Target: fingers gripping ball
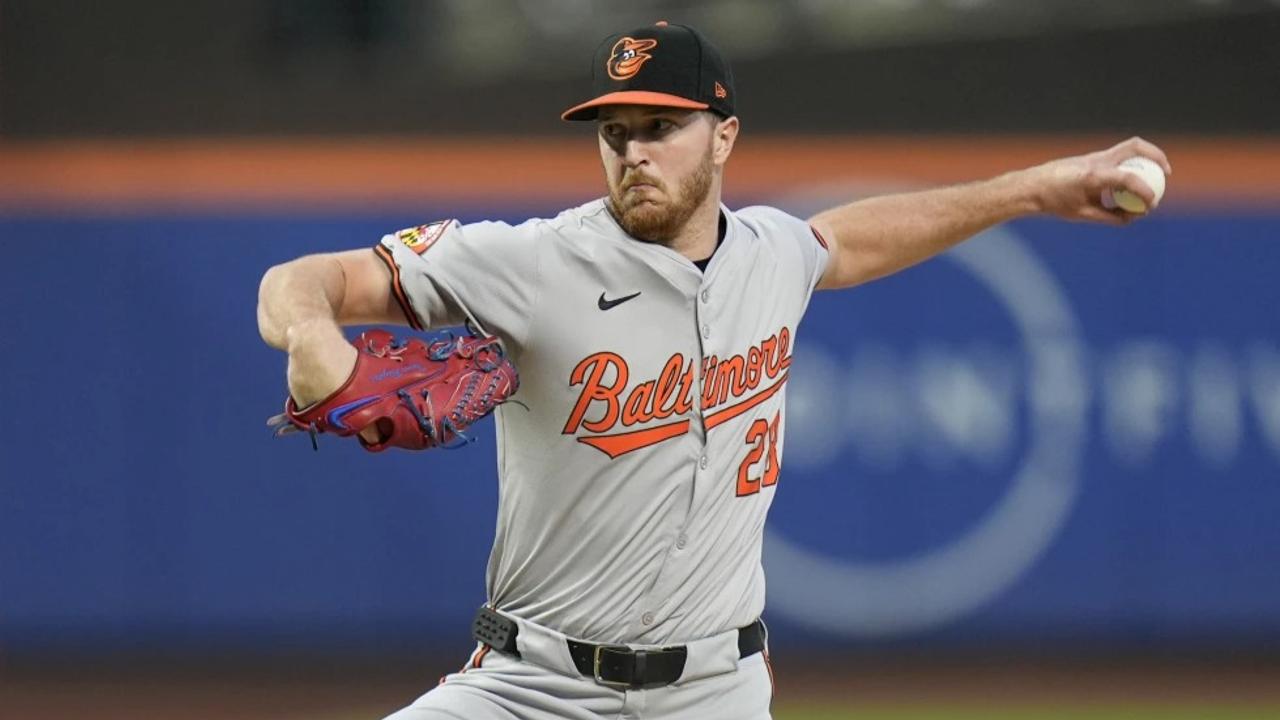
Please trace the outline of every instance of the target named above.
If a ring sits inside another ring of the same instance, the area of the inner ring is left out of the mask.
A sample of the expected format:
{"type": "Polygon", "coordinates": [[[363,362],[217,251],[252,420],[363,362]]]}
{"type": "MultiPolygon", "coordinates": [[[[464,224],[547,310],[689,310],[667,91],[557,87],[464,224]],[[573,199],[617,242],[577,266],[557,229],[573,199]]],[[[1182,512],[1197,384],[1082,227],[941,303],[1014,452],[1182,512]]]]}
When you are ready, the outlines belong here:
{"type": "Polygon", "coordinates": [[[400,342],[388,331],[377,329],[366,331],[352,342],[358,351],[355,367],[345,384],[323,401],[300,410],[291,397],[286,400],[285,412],[270,421],[278,427],[276,435],[305,430],[311,434],[314,446],[316,433],[329,433],[344,437],[356,435],[364,448],[375,453],[394,446],[412,450],[449,446],[466,437],[463,432],[513,395],[518,390],[518,376],[496,337],[475,334],[439,339],[429,343],[416,337],[400,342]],[[372,425],[378,432],[378,441],[370,442],[359,433],[372,425]]]}
{"type": "MultiPolygon", "coordinates": [[[[1118,167],[1122,170],[1136,175],[1144,181],[1153,191],[1155,195],[1155,203],[1159,204],[1165,190],[1166,180],[1164,169],[1156,162],[1148,158],[1140,156],[1135,156],[1122,161],[1118,167]]],[[[1148,207],[1143,199],[1137,195],[1124,189],[1115,189],[1112,194],[1113,200],[1115,205],[1131,213],[1144,213],[1148,211],[1148,207]]]]}

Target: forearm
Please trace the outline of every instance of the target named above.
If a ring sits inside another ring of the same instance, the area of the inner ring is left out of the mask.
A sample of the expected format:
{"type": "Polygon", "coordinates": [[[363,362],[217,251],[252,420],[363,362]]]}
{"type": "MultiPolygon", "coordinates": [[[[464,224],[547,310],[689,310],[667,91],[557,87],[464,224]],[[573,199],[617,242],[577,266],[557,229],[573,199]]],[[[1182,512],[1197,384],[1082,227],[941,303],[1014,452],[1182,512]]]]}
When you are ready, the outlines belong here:
{"type": "Polygon", "coordinates": [[[288,332],[290,328],[308,324],[323,324],[327,322],[337,328],[336,316],[341,305],[345,287],[342,265],[334,259],[324,256],[307,256],[269,269],[263,276],[259,289],[257,316],[260,334],[268,345],[281,350],[288,350],[288,332]]]}
{"type": "Polygon", "coordinates": [[[328,256],[308,256],[270,269],[264,276],[259,289],[258,320],[260,333],[266,344],[289,353],[288,381],[291,392],[298,403],[305,405],[322,399],[343,383],[354,362],[355,351],[346,340],[337,322],[345,290],[345,279],[341,263],[328,256]]]}
{"type": "Polygon", "coordinates": [[[826,272],[819,288],[847,287],[883,277],[930,258],[990,226],[1039,210],[1040,204],[1033,192],[1033,185],[1021,170],[988,180],[925,191],[870,198],[834,208],[814,216],[809,222],[837,249],[832,254],[833,267],[826,272]]]}

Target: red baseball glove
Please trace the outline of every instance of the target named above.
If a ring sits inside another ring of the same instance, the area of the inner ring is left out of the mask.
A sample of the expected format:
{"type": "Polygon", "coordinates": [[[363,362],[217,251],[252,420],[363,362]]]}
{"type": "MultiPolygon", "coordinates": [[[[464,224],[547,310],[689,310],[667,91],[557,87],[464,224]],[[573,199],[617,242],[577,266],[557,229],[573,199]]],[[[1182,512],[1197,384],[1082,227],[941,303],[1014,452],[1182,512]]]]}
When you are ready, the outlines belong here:
{"type": "Polygon", "coordinates": [[[393,446],[413,450],[447,446],[461,438],[465,443],[464,431],[510,397],[518,388],[518,374],[494,336],[480,336],[475,333],[427,342],[417,337],[398,342],[390,332],[373,328],[352,341],[359,354],[349,380],[326,399],[299,410],[291,396],[286,402],[284,413],[268,420],[278,435],[307,430],[316,448],[316,433],[330,433],[344,437],[355,435],[365,449],[376,453],[393,446]],[[380,439],[374,444],[358,434],[370,426],[376,427],[380,439]]]}

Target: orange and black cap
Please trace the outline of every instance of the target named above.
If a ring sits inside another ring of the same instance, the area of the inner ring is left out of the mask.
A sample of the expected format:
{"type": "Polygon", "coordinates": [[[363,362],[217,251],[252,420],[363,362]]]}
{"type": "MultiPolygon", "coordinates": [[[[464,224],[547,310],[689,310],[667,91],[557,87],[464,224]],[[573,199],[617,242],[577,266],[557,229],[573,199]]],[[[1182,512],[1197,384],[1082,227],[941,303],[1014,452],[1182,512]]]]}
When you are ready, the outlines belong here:
{"type": "Polygon", "coordinates": [[[702,35],[692,28],[663,21],[657,24],[610,36],[603,41],[595,53],[592,68],[593,98],[574,106],[562,114],[562,119],[572,121],[596,119],[599,107],[607,105],[644,105],[709,110],[723,117],[734,116],[734,90],[731,70],[716,48],[702,35]]]}

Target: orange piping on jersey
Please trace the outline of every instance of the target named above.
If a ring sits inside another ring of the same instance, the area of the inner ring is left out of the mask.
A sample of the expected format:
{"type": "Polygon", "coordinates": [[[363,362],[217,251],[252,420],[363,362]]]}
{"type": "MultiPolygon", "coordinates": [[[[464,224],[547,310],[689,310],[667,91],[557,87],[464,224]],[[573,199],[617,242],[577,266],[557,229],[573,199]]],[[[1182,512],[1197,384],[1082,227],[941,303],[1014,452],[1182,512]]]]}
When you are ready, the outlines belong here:
{"type": "Polygon", "coordinates": [[[810,225],[810,229],[814,236],[824,249],[829,249],[828,243],[822,235],[817,229],[810,225]]]}
{"type": "Polygon", "coordinates": [[[480,650],[475,656],[472,662],[468,668],[463,671],[480,668],[483,660],[492,648],[489,644],[484,644],[480,650]]]}
{"type": "Polygon", "coordinates": [[[690,423],[687,419],[676,422],[619,434],[579,437],[578,442],[586,444],[602,451],[612,459],[629,452],[661,442],[688,433],[690,423]]]}
{"type": "MultiPolygon", "coordinates": [[[[482,644],[474,650],[472,652],[469,656],[467,661],[458,672],[462,674],[473,667],[477,656],[487,645],[482,644]]],[[[441,682],[442,684],[446,678],[441,678],[441,682]]]]}
{"type": "Polygon", "coordinates": [[[771,695],[776,696],[776,685],[774,675],[768,650],[766,649],[762,651],[771,686],[771,695]]]}
{"type": "Polygon", "coordinates": [[[390,251],[380,244],[374,247],[375,252],[387,266],[392,276],[391,283],[394,294],[411,328],[421,331],[423,328],[411,306],[402,285],[399,269],[392,256],[390,251]]]}
{"type": "Polygon", "coordinates": [[[736,404],[720,410],[706,417],[705,422],[706,429],[709,430],[721,424],[742,414],[770,398],[783,386],[788,378],[789,373],[783,373],[779,380],[766,389],[736,404]]]}

